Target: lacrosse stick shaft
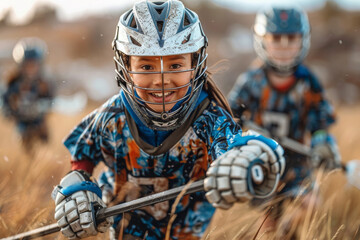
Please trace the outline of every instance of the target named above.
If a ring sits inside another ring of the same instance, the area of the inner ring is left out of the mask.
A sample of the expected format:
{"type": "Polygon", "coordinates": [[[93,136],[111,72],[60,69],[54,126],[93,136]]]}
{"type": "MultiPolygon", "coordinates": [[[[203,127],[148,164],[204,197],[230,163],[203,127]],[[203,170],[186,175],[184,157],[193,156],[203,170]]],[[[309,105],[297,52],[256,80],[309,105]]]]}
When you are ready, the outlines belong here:
{"type": "Polygon", "coordinates": [[[60,229],[56,223],[49,225],[22,233],[12,236],[5,238],[0,239],[3,240],[7,240],[24,239],[22,240],[28,239],[32,239],[47,235],[60,231],[60,229]]]}
{"type": "MultiPolygon", "coordinates": [[[[185,188],[185,193],[184,195],[203,191],[203,180],[199,180],[188,185],[181,186],[158,193],[154,194],[144,197],[128,202],[123,203],[110,207],[104,208],[98,211],[96,215],[96,221],[100,222],[109,217],[117,215],[126,212],[150,205],[169,200],[176,198],[185,188]]],[[[32,239],[47,235],[60,231],[60,229],[56,223],[49,225],[19,234],[5,238],[0,239],[3,240],[32,239]]]]}
{"type": "Polygon", "coordinates": [[[104,208],[99,210],[96,216],[97,221],[100,222],[108,217],[118,215],[122,213],[141,208],[146,206],[165,201],[169,200],[174,199],[182,192],[185,187],[186,189],[185,194],[189,194],[202,191],[204,190],[203,184],[203,180],[200,180],[193,183],[188,186],[187,185],[178,187],[162,192],[154,194],[128,202],[123,203],[112,207],[104,208]]]}
{"type": "MultiPolygon", "coordinates": [[[[290,138],[284,137],[280,137],[275,140],[278,140],[280,145],[288,149],[305,156],[310,157],[311,155],[311,151],[310,147],[296,141],[290,138]]],[[[243,121],[243,126],[247,128],[255,131],[261,134],[266,137],[272,138],[271,134],[265,129],[262,127],[251,121],[243,121]]]]}
{"type": "MultiPolygon", "coordinates": [[[[278,140],[280,145],[290,150],[307,157],[311,157],[311,149],[310,147],[305,145],[290,138],[286,137],[280,137],[276,140],[278,140]]],[[[243,123],[246,128],[253,130],[258,132],[266,137],[271,137],[270,133],[265,129],[255,123],[251,121],[244,121],[243,123]]],[[[345,172],[346,174],[347,170],[347,165],[342,163],[341,164],[341,170],[345,172]]]]}

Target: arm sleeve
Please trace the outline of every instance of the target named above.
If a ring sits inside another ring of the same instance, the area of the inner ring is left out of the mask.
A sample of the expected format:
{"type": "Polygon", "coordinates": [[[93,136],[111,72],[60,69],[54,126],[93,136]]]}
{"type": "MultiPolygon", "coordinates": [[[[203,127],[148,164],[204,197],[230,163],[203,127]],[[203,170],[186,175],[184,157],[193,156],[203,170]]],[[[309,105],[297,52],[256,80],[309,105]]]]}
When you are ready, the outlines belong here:
{"type": "Polygon", "coordinates": [[[112,133],[110,129],[106,127],[106,122],[109,122],[110,120],[106,121],[106,117],[105,114],[98,110],[96,110],[90,114],[77,126],[73,130],[67,138],[65,139],[64,144],[68,149],[71,155],[72,167],[75,168],[81,168],[88,171],[91,170],[102,160],[107,166],[109,162],[104,160],[108,156],[113,156],[114,148],[113,150],[114,145],[112,139],[112,133]]]}
{"type": "Polygon", "coordinates": [[[334,110],[331,104],[325,99],[323,90],[320,84],[313,75],[311,78],[311,91],[305,94],[305,101],[307,102],[309,110],[307,114],[307,128],[313,135],[316,131],[323,130],[328,130],[329,126],[335,123],[335,115],[334,110]]]}
{"type": "Polygon", "coordinates": [[[209,108],[204,113],[195,123],[195,130],[201,139],[202,139],[207,143],[208,147],[210,156],[211,154],[211,159],[215,160],[221,155],[227,151],[229,146],[235,135],[241,135],[242,131],[240,126],[236,123],[227,111],[216,105],[215,101],[212,101],[209,108]]]}
{"type": "Polygon", "coordinates": [[[17,117],[16,100],[17,96],[14,85],[13,84],[9,84],[7,88],[2,97],[3,99],[3,114],[7,117],[17,117]]]}
{"type": "Polygon", "coordinates": [[[328,130],[331,125],[336,122],[334,110],[332,106],[325,98],[323,89],[320,83],[317,79],[313,74],[309,73],[310,79],[311,88],[309,92],[305,93],[305,100],[308,104],[309,110],[307,114],[307,122],[306,128],[310,131],[311,135],[311,147],[314,147],[320,144],[328,144],[332,149],[337,149],[337,144],[334,136],[329,133],[328,130]]]}
{"type": "Polygon", "coordinates": [[[82,160],[80,161],[71,161],[71,170],[83,170],[92,175],[93,170],[95,166],[92,161],[86,160],[82,160]]]}
{"type": "Polygon", "coordinates": [[[282,155],[282,149],[277,142],[269,138],[266,138],[261,135],[254,132],[243,135],[242,129],[233,119],[227,111],[216,105],[216,103],[212,102],[211,106],[202,116],[200,121],[196,121],[199,128],[195,129],[195,131],[200,134],[200,138],[204,139],[208,143],[209,147],[209,153],[212,160],[218,159],[220,156],[229,150],[234,147],[239,147],[247,144],[248,140],[254,139],[263,142],[269,146],[274,152],[277,152],[279,159],[282,155]]]}

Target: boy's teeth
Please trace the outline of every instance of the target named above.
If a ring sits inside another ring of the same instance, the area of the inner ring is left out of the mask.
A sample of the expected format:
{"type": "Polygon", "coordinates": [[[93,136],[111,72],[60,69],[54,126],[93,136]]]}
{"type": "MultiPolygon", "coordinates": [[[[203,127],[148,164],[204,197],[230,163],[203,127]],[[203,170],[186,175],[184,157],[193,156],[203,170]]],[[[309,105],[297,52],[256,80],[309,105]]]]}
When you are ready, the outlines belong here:
{"type": "MultiPolygon", "coordinates": [[[[154,93],[154,92],[151,94],[157,97],[163,97],[163,95],[162,93],[154,93]]],[[[167,92],[165,94],[164,93],[165,97],[171,94],[171,92],[167,92]]]]}

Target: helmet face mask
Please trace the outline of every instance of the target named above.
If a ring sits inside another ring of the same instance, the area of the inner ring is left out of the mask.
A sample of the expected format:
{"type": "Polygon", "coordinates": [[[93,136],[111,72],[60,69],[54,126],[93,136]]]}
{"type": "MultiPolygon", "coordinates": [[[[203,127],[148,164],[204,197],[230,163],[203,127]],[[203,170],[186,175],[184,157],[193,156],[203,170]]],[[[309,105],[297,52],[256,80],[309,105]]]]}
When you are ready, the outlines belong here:
{"type": "Polygon", "coordinates": [[[306,13],[297,8],[283,8],[271,7],[273,8],[268,8],[257,14],[254,26],[254,48],[258,56],[268,65],[280,73],[288,73],[293,71],[295,67],[299,65],[303,61],[307,54],[310,47],[310,28],[306,13]]]}
{"type": "Polygon", "coordinates": [[[148,57],[130,56],[131,65],[130,66],[132,71],[128,71],[129,74],[133,82],[133,87],[136,92],[135,97],[137,101],[144,103],[155,112],[169,112],[175,104],[182,101],[186,101],[190,94],[193,81],[191,81],[194,70],[191,65],[191,54],[186,54],[182,55],[178,55],[154,57],[148,57]]]}
{"type": "Polygon", "coordinates": [[[263,39],[263,43],[266,50],[267,59],[276,65],[283,68],[287,68],[289,66],[293,66],[298,56],[300,55],[302,47],[302,36],[299,34],[266,34],[263,39]]]}
{"type": "Polygon", "coordinates": [[[134,8],[121,16],[114,39],[113,46],[115,53],[115,62],[118,85],[123,89],[126,98],[134,112],[145,125],[156,130],[170,130],[175,129],[183,123],[193,110],[205,81],[206,61],[207,56],[206,51],[207,40],[197,16],[194,12],[185,8],[180,1],[169,0],[171,1],[153,3],[145,1],[135,4],[134,8]],[[136,64],[140,62],[145,64],[136,64]]]}

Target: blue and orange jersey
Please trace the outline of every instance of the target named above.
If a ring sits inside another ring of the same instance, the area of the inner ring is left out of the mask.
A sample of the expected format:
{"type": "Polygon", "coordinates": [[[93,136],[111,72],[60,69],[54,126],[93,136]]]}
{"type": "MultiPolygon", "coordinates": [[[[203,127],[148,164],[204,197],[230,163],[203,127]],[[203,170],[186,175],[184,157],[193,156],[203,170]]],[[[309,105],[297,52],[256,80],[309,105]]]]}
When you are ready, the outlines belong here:
{"type": "Polygon", "coordinates": [[[5,115],[14,118],[17,123],[26,123],[39,122],[43,121],[44,116],[50,111],[51,107],[51,102],[54,96],[54,88],[52,82],[46,80],[39,76],[39,77],[31,80],[26,78],[19,73],[12,77],[9,81],[6,91],[3,96],[3,111],[5,115]]]}
{"type": "MultiPolygon", "coordinates": [[[[299,65],[294,74],[295,80],[293,85],[285,91],[279,91],[272,87],[267,78],[265,68],[252,69],[240,75],[236,83],[228,96],[229,102],[235,116],[240,117],[241,107],[242,103],[250,113],[251,120],[259,125],[264,127],[275,136],[285,136],[304,143],[306,136],[311,135],[320,130],[327,130],[331,124],[335,122],[334,110],[330,103],[325,99],[323,88],[315,76],[303,65],[299,65]]],[[[334,138],[328,137],[329,144],[334,144],[334,138]]]]}
{"type": "MultiPolygon", "coordinates": [[[[136,122],[126,108],[121,92],[107,101],[104,105],[91,113],[76,127],[66,139],[64,143],[71,153],[73,163],[90,162],[95,166],[100,162],[104,162],[110,171],[104,173],[100,181],[111,185],[118,202],[127,201],[176,187],[184,185],[190,181],[204,178],[207,170],[212,161],[228,150],[228,148],[237,138],[241,138],[241,129],[228,113],[214,101],[207,98],[194,110],[193,120],[184,123],[184,126],[171,132],[161,144],[151,143],[144,141],[138,128],[133,126],[136,122]]],[[[171,227],[171,239],[200,239],[209,223],[215,210],[206,200],[204,191],[184,196],[176,207],[177,216],[171,227]]],[[[170,200],[133,211],[125,216],[124,236],[130,236],[142,239],[164,239],[174,201],[170,200]]],[[[121,215],[116,220],[120,221],[121,215]]]]}

